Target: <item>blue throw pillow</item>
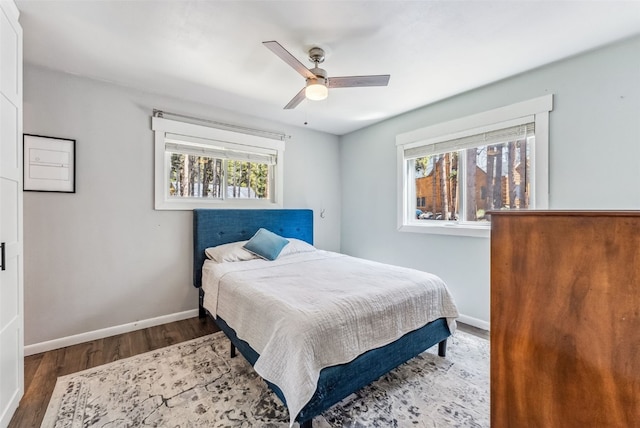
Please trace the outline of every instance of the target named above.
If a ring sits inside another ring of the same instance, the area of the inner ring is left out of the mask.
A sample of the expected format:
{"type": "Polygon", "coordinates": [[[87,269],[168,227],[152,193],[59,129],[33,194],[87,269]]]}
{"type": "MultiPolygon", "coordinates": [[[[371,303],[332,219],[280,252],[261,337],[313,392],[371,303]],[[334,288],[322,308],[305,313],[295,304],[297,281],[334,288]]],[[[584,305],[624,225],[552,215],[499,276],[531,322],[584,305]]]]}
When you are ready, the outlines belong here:
{"type": "Polygon", "coordinates": [[[289,242],[288,240],[278,235],[263,228],[260,228],[255,234],[244,246],[245,249],[254,254],[266,260],[275,260],[283,249],[289,242]]]}

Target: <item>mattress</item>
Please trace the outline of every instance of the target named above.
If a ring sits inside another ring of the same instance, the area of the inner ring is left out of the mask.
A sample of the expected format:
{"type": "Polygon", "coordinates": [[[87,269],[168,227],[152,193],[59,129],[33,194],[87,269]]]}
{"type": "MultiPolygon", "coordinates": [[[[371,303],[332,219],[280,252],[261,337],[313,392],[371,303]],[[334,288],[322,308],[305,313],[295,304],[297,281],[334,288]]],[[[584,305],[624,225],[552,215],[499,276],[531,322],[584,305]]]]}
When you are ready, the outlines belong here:
{"type": "Polygon", "coordinates": [[[378,263],[331,252],[318,250],[279,257],[276,261],[254,260],[230,263],[204,262],[203,274],[204,305],[213,316],[223,318],[239,337],[251,345],[260,355],[254,366],[257,373],[280,388],[285,398],[292,421],[313,395],[320,371],[324,368],[349,362],[364,352],[389,344],[405,334],[417,329],[438,318],[446,318],[451,332],[455,331],[455,322],[458,312],[444,282],[434,275],[420,271],[378,263]]]}

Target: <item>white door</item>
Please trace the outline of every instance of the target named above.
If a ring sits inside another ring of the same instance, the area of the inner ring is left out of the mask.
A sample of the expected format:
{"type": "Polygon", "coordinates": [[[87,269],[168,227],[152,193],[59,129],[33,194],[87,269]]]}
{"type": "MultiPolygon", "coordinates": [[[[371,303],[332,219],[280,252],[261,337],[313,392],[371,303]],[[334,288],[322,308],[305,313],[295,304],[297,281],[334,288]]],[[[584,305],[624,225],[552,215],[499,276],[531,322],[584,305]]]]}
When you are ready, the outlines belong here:
{"type": "Polygon", "coordinates": [[[24,391],[23,300],[23,257],[22,200],[22,31],[18,21],[19,12],[14,3],[2,0],[0,6],[0,254],[0,427],[6,427],[19,403],[24,391]]]}

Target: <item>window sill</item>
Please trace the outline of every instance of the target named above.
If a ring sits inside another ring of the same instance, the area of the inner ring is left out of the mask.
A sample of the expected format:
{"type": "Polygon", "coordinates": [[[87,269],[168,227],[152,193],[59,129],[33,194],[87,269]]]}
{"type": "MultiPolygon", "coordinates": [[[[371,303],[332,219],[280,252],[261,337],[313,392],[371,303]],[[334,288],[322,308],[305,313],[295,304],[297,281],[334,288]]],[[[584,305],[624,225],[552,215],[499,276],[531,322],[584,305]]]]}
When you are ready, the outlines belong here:
{"type": "Polygon", "coordinates": [[[183,199],[174,199],[157,201],[155,204],[155,210],[191,210],[199,208],[222,209],[275,209],[282,208],[282,204],[263,200],[205,200],[198,198],[187,198],[183,199]]]}
{"type": "Polygon", "coordinates": [[[403,224],[397,229],[401,232],[434,234],[456,236],[463,236],[483,238],[489,238],[491,231],[490,225],[475,226],[468,224],[447,223],[435,224],[412,223],[410,224],[403,224]]]}

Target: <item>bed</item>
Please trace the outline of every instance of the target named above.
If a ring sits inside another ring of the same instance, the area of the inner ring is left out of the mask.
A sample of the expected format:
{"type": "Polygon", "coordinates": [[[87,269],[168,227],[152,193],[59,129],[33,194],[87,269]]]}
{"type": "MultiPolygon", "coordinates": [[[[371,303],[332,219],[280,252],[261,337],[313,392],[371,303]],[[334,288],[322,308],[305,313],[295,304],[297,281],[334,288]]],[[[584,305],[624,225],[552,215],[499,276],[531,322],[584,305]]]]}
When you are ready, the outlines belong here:
{"type": "MultiPolygon", "coordinates": [[[[280,388],[276,382],[265,381],[283,403],[290,409],[291,422],[296,421],[304,428],[310,428],[313,418],[352,393],[362,388],[394,368],[434,345],[438,344],[438,355],[444,356],[446,349],[446,340],[455,327],[454,315],[450,310],[447,317],[438,318],[410,331],[388,344],[367,350],[345,363],[332,365],[321,369],[310,399],[304,399],[304,406],[295,407],[295,411],[291,412],[293,402],[290,385],[280,388]],[[285,390],[292,403],[287,403],[285,390]]],[[[239,338],[235,328],[231,327],[225,318],[215,313],[216,304],[204,304],[207,298],[212,299],[212,292],[207,297],[203,287],[203,267],[207,259],[204,251],[208,248],[250,239],[261,227],[284,237],[293,238],[309,244],[313,244],[313,212],[309,210],[226,210],[198,209],[193,211],[194,266],[194,284],[200,291],[199,313],[201,317],[212,316],[215,322],[231,341],[232,357],[237,349],[255,369],[261,354],[253,348],[263,349],[244,340],[246,333],[239,334],[243,339],[239,338]]],[[[311,263],[324,263],[324,258],[339,258],[338,255],[318,251],[311,263]]],[[[251,261],[255,266],[271,262],[251,261]]],[[[301,254],[289,257],[309,257],[301,254]]],[[[205,277],[210,276],[209,271],[205,269],[205,277]]],[[[286,265],[289,259],[280,264],[286,265]]]]}

